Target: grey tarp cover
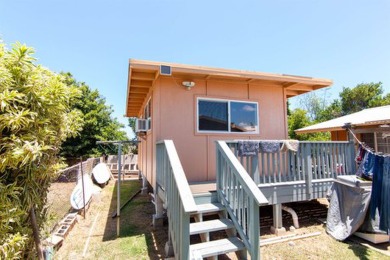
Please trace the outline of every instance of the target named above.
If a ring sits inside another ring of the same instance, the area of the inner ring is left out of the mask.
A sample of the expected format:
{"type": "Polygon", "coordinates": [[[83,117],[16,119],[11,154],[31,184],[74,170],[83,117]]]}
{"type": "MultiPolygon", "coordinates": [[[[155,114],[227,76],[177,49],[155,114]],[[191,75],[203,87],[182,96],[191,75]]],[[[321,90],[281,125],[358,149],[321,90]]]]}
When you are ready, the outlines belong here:
{"type": "Polygon", "coordinates": [[[371,190],[358,187],[353,187],[334,182],[331,188],[330,202],[327,217],[327,233],[336,239],[342,241],[357,231],[364,221],[367,212],[369,208],[371,194],[371,190]]]}

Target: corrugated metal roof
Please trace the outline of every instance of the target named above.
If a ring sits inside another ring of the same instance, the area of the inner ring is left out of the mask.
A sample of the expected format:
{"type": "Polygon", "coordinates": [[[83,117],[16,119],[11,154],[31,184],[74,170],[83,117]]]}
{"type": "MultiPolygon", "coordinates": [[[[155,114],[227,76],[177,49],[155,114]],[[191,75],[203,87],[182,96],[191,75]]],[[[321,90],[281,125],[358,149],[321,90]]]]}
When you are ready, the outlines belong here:
{"type": "Polygon", "coordinates": [[[328,131],[341,130],[343,126],[347,123],[349,123],[353,126],[377,125],[384,124],[390,124],[390,105],[386,105],[388,106],[384,106],[366,109],[355,113],[337,118],[317,124],[299,129],[294,131],[299,134],[317,132],[323,132],[328,131]]]}

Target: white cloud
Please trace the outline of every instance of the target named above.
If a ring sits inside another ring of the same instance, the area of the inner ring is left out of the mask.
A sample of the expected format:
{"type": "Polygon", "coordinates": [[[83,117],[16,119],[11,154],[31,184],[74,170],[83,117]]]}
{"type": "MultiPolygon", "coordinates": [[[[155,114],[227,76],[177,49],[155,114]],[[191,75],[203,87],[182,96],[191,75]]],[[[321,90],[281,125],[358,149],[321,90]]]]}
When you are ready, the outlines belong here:
{"type": "Polygon", "coordinates": [[[241,109],[244,111],[251,112],[256,111],[256,108],[254,106],[246,105],[241,109]]]}

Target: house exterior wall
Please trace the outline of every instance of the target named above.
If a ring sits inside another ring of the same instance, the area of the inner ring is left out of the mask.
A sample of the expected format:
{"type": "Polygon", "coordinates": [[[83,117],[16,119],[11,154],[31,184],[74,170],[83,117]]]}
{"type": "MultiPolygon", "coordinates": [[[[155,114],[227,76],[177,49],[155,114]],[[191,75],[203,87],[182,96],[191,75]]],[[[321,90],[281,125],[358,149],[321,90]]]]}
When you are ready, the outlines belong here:
{"type": "Polygon", "coordinates": [[[334,141],[347,141],[348,139],[347,132],[344,130],[340,130],[342,131],[331,131],[331,140],[334,141]]]}
{"type": "Polygon", "coordinates": [[[184,79],[169,77],[160,77],[155,83],[151,91],[152,105],[152,128],[141,141],[139,155],[139,167],[150,183],[154,186],[156,168],[155,163],[155,145],[157,141],[168,139],[173,140],[187,178],[191,182],[211,181],[215,179],[215,140],[250,139],[287,139],[286,100],[285,93],[282,85],[270,84],[256,85],[240,82],[197,79],[193,81],[197,84],[189,91],[180,84],[184,79]],[[242,101],[258,102],[259,116],[259,133],[255,134],[241,133],[197,133],[197,98],[211,98],[242,101]]]}

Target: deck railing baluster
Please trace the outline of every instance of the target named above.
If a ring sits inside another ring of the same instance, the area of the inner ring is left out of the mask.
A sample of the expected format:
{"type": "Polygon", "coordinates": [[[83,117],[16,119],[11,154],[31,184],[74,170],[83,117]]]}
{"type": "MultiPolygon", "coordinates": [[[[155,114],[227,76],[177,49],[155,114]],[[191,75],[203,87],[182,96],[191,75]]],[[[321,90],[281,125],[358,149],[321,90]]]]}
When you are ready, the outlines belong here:
{"type": "MultiPolygon", "coordinates": [[[[258,188],[247,172],[247,171],[224,141],[216,141],[217,155],[217,160],[225,161],[227,165],[227,169],[224,170],[219,167],[217,174],[217,192],[219,200],[227,207],[227,211],[235,226],[238,233],[246,246],[247,250],[251,257],[251,259],[260,259],[259,242],[260,231],[259,222],[259,206],[262,205],[268,204],[267,200],[258,188]],[[225,175],[232,180],[227,182],[227,187],[224,187],[224,183],[221,182],[221,176],[225,175]],[[243,206],[241,198],[248,198],[248,203],[243,206]],[[225,189],[231,189],[231,191],[227,194],[221,191],[225,189]]],[[[217,161],[217,165],[221,164],[217,161]]]]}
{"type": "Polygon", "coordinates": [[[258,184],[260,183],[260,178],[259,165],[259,161],[258,156],[253,156],[251,159],[251,169],[253,177],[253,179],[257,185],[258,184]]]}
{"type": "Polygon", "coordinates": [[[327,178],[332,177],[330,169],[330,145],[328,142],[326,145],[326,161],[325,166],[326,164],[326,171],[325,169],[326,175],[327,178]]]}
{"type": "Polygon", "coordinates": [[[299,175],[297,179],[296,163],[297,153],[296,153],[289,151],[288,152],[288,166],[287,166],[289,171],[290,179],[290,180],[295,181],[299,179],[299,175]]]}
{"type": "Polygon", "coordinates": [[[261,170],[262,179],[261,177],[262,183],[266,183],[266,177],[265,166],[264,153],[260,153],[261,159],[261,163],[262,171],[261,170]]]}
{"type": "Polygon", "coordinates": [[[299,152],[297,157],[298,163],[298,169],[297,167],[298,173],[300,180],[303,180],[304,179],[302,175],[303,175],[304,169],[304,162],[303,158],[304,150],[304,144],[302,144],[301,146],[300,144],[299,152]]]}
{"type": "Polygon", "coordinates": [[[167,208],[167,214],[169,222],[169,234],[175,255],[179,259],[189,259],[189,253],[190,237],[189,233],[190,215],[198,210],[194,200],[184,172],[172,140],[166,140],[157,143],[156,165],[157,181],[156,185],[161,187],[165,192],[167,208]]]}
{"type": "Polygon", "coordinates": [[[280,152],[277,152],[276,156],[276,160],[278,160],[274,162],[276,166],[278,178],[279,182],[282,182],[282,178],[281,165],[281,159],[280,152]]]}

